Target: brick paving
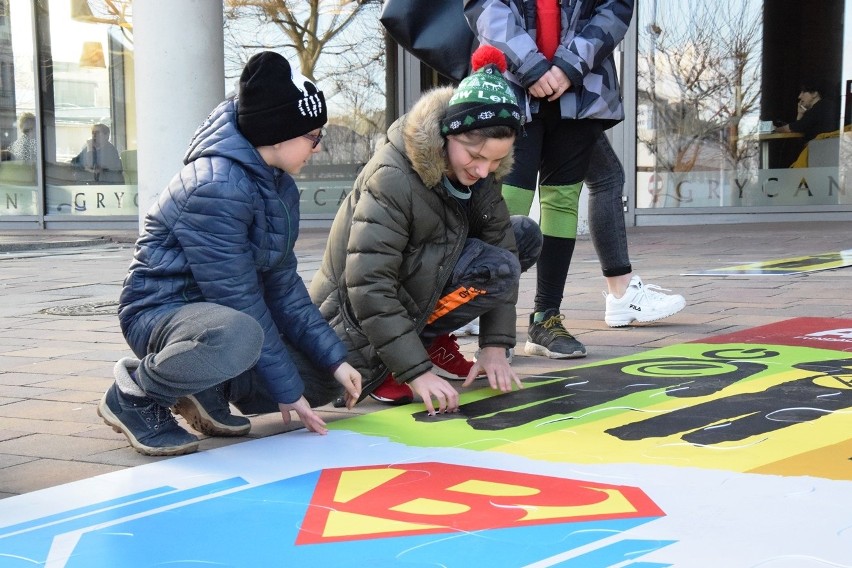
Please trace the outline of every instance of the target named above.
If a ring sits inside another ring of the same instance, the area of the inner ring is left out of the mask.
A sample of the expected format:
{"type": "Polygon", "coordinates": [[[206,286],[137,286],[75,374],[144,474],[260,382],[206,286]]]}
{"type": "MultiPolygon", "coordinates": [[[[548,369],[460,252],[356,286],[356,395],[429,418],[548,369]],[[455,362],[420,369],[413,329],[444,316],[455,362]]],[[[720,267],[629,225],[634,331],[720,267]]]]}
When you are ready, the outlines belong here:
{"type": "MultiPolygon", "coordinates": [[[[29,232],[0,235],[0,449],[0,499],[166,458],[149,458],[136,453],[96,415],[95,407],[105,389],[111,384],[113,362],[130,353],[120,333],[115,310],[123,276],[131,258],[133,234],[104,235],[91,232],[54,234],[29,232]]],[[[652,228],[633,228],[629,231],[631,256],[635,271],[647,281],[684,294],[688,303],[684,312],[662,322],[623,329],[610,329],[603,323],[603,281],[590,240],[579,240],[563,304],[567,327],[588,346],[588,358],[559,362],[517,353],[514,366],[522,376],[552,371],[801,316],[852,318],[852,267],[790,276],[682,276],[687,272],[767,260],[852,249],[852,234],[844,222],[811,222],[652,228]]],[[[203,438],[201,450],[277,434],[300,427],[297,421],[286,427],[278,415],[252,417],[253,428],[247,439],[203,438]]],[[[302,277],[308,282],[318,267],[327,232],[305,229],[297,246],[302,277]]],[[[518,314],[519,346],[525,341],[527,319],[534,293],[534,273],[522,277],[518,314]]],[[[328,407],[322,410],[328,421],[347,416],[349,412],[328,407]]],[[[468,355],[476,349],[476,338],[464,337],[459,341],[468,355]]],[[[368,412],[382,407],[368,398],[355,411],[368,412]]]]}

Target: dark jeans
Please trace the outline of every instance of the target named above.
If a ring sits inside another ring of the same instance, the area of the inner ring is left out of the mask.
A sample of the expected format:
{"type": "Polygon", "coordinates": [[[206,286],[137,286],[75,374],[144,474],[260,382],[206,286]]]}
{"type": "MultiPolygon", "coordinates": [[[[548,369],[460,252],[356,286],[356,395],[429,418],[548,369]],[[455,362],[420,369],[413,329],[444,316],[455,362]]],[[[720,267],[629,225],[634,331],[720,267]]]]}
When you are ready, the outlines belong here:
{"type": "Polygon", "coordinates": [[[172,406],[179,397],[200,392],[241,374],[254,365],[259,358],[263,337],[262,328],[252,317],[230,308],[210,303],[192,303],[180,307],[164,317],[152,333],[147,348],[147,353],[137,353],[141,360],[136,376],[137,382],[146,395],[164,406],[172,406]]]}
{"type": "Polygon", "coordinates": [[[457,329],[497,306],[506,303],[517,289],[520,274],[534,265],[538,258],[542,244],[542,235],[536,223],[528,217],[518,215],[510,217],[518,251],[518,257],[506,249],[487,244],[478,239],[467,239],[463,251],[435,309],[421,335],[426,345],[433,339],[457,329]]]}
{"type": "Polygon", "coordinates": [[[622,196],[625,180],[624,170],[605,134],[601,133],[594,145],[589,160],[589,164],[585,180],[585,184],[589,192],[589,228],[592,241],[600,262],[603,275],[609,277],[629,274],[632,270],[628,250],[626,230],[624,219],[622,196]]]}
{"type": "MultiPolygon", "coordinates": [[[[303,395],[312,407],[322,406],[335,400],[344,394],[343,388],[328,370],[317,366],[285,339],[285,344],[304,384],[304,390],[303,395]]],[[[228,389],[229,400],[244,414],[258,414],[274,412],[278,412],[278,404],[269,393],[263,380],[254,371],[250,370],[228,382],[228,389]]]]}
{"type": "Polygon", "coordinates": [[[603,276],[612,277],[632,272],[628,250],[622,200],[625,177],[624,171],[599,122],[592,120],[565,120],[560,118],[558,101],[550,103],[542,102],[540,110],[524,128],[525,132],[515,143],[515,166],[503,182],[516,187],[535,191],[538,184],[555,186],[568,185],[584,181],[589,193],[589,228],[593,244],[601,264],[603,276]]]}
{"type": "MultiPolygon", "coordinates": [[[[263,329],[252,317],[231,308],[211,303],[190,303],[178,308],[164,318],[153,332],[148,344],[148,353],[141,356],[141,363],[136,373],[137,382],[147,396],[163,406],[172,406],[178,398],[203,391],[223,383],[229,399],[244,413],[277,412],[278,404],[270,395],[263,381],[251,370],[259,358],[263,339],[263,329]]],[[[304,382],[304,396],[313,407],[327,404],[339,396],[342,388],[328,371],[319,369],[306,357],[282,337],[304,382]]]]}

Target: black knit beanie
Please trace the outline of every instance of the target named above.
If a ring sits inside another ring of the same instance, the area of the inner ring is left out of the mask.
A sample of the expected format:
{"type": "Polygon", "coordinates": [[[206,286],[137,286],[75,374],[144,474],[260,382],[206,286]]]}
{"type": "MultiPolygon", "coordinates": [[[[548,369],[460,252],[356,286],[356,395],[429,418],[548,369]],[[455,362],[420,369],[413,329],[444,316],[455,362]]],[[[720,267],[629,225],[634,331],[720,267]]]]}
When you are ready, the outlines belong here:
{"type": "Polygon", "coordinates": [[[504,54],[494,46],[482,45],[472,55],[471,60],[473,73],[461,81],[449,102],[446,116],[441,123],[441,134],[444,136],[461,133],[490,126],[501,125],[509,126],[519,132],[522,125],[521,113],[511,87],[502,74],[507,68],[504,54]]]}
{"type": "Polygon", "coordinates": [[[294,77],[289,62],[278,53],[267,51],[254,55],[247,63],[240,77],[237,106],[238,110],[237,122],[239,130],[254,147],[271,145],[301,136],[324,126],[327,121],[327,111],[324,96],[311,81],[299,76],[294,77]]]}

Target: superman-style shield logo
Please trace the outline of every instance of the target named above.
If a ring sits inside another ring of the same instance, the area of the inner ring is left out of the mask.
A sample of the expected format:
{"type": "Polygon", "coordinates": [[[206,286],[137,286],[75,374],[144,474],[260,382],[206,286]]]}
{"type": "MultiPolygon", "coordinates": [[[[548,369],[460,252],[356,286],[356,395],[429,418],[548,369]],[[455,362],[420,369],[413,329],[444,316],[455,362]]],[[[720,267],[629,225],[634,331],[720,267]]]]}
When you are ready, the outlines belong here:
{"type": "Polygon", "coordinates": [[[295,544],[306,544],[434,533],[468,532],[489,529],[628,518],[665,516],[662,510],[638,488],[475,467],[430,462],[423,463],[326,469],[322,471],[295,544]]]}

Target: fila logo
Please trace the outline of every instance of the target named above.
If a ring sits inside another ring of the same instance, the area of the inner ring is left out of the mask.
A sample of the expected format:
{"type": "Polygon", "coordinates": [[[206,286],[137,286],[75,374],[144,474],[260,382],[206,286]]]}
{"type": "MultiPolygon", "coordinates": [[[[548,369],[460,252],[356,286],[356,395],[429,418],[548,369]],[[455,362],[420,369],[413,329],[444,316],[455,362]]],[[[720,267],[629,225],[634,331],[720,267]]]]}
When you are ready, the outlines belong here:
{"type": "Polygon", "coordinates": [[[636,304],[629,304],[629,308],[635,311],[640,312],[642,311],[640,306],[634,305],[636,304]]]}
{"type": "Polygon", "coordinates": [[[421,463],[376,465],[322,470],[296,540],[298,545],[431,534],[447,534],[548,524],[636,518],[660,518],[666,514],[638,488],[507,471],[432,462],[421,463]]]}

